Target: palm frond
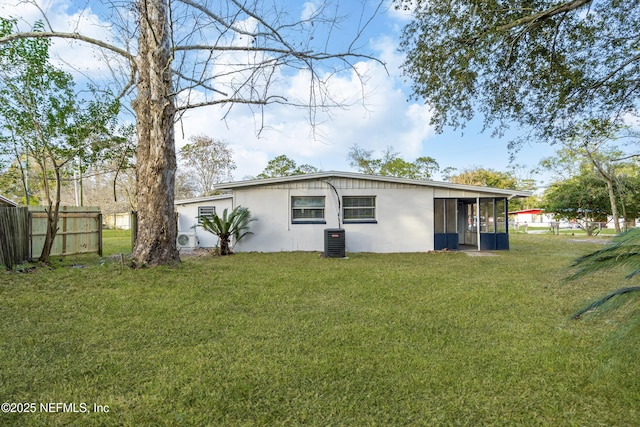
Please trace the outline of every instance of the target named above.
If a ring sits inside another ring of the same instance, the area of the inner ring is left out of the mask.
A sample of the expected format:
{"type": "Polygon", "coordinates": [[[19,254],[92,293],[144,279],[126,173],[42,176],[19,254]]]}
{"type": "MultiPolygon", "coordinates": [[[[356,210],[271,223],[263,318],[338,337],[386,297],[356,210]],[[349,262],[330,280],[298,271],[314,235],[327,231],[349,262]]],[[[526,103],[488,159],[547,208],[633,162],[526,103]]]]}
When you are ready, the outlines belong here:
{"type": "MultiPolygon", "coordinates": [[[[611,244],[604,248],[583,256],[574,261],[573,266],[578,268],[574,273],[564,280],[573,280],[600,271],[618,267],[628,268],[632,271],[625,276],[628,280],[640,273],[640,229],[633,229],[615,238],[611,244]]],[[[573,315],[573,319],[578,319],[586,313],[596,309],[615,296],[633,292],[640,291],[640,286],[628,287],[618,289],[597,300],[573,315]]]]}
{"type": "Polygon", "coordinates": [[[573,315],[573,319],[578,319],[587,313],[596,309],[602,305],[610,299],[616,296],[632,292],[640,291],[639,285],[634,287],[621,288],[615,291],[608,294],[602,298],[590,304],[573,315]]]}
{"type": "Polygon", "coordinates": [[[256,218],[252,218],[248,208],[239,207],[233,210],[233,218],[230,222],[232,223],[233,227],[233,231],[234,239],[236,243],[244,237],[250,234],[254,234],[249,230],[250,226],[250,222],[256,221],[256,218]]]}
{"type": "Polygon", "coordinates": [[[640,269],[636,269],[638,270],[633,271],[625,277],[628,279],[630,279],[638,274],[640,274],[640,269]]]}
{"type": "Polygon", "coordinates": [[[195,228],[199,226],[211,233],[218,236],[224,233],[224,227],[220,220],[220,218],[216,216],[204,215],[206,216],[198,216],[199,224],[193,226],[192,228],[195,228]]]}
{"type": "Polygon", "coordinates": [[[630,278],[640,273],[640,228],[633,229],[615,238],[611,244],[604,248],[583,256],[574,261],[573,266],[579,268],[573,273],[565,280],[574,280],[589,274],[608,269],[619,267],[628,268],[631,272],[625,277],[630,278]]]}

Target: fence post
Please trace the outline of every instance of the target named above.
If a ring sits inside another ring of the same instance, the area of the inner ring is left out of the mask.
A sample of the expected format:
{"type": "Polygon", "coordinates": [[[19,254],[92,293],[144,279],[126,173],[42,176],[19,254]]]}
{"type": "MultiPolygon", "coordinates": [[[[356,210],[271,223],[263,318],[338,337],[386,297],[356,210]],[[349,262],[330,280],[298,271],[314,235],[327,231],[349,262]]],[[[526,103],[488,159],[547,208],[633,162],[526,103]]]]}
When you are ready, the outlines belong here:
{"type": "Polygon", "coordinates": [[[98,213],[98,254],[101,258],[103,255],[103,217],[102,213],[98,213]]]}
{"type": "Polygon", "coordinates": [[[32,225],[33,220],[32,215],[33,215],[31,211],[29,209],[28,214],[28,229],[29,249],[29,259],[33,260],[33,223],[32,225]]]}
{"type": "Polygon", "coordinates": [[[136,240],[137,239],[138,225],[137,212],[135,211],[131,211],[131,244],[132,250],[134,249],[136,240]]]}

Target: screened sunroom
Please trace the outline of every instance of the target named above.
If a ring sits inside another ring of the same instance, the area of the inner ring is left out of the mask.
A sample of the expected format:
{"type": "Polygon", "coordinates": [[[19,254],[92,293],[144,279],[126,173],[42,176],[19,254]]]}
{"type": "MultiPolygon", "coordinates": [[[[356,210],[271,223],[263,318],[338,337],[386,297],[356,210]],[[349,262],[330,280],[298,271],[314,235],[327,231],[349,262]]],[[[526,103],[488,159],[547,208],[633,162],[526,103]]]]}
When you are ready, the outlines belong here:
{"type": "Polygon", "coordinates": [[[503,197],[487,198],[434,198],[434,250],[509,250],[508,224],[508,199],[503,197]]]}

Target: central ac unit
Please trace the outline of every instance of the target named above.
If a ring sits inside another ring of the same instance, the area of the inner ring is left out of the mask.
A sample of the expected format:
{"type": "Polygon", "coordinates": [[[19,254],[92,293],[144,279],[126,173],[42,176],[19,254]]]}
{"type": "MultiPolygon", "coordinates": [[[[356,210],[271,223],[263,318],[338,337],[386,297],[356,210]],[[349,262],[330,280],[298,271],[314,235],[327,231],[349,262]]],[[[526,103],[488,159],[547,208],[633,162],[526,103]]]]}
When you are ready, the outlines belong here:
{"type": "Polygon", "coordinates": [[[177,245],[178,249],[187,248],[195,248],[198,242],[195,233],[178,232],[177,245]]]}
{"type": "Polygon", "coordinates": [[[324,256],[331,258],[345,258],[345,229],[326,228],[324,237],[325,245],[324,256]]]}

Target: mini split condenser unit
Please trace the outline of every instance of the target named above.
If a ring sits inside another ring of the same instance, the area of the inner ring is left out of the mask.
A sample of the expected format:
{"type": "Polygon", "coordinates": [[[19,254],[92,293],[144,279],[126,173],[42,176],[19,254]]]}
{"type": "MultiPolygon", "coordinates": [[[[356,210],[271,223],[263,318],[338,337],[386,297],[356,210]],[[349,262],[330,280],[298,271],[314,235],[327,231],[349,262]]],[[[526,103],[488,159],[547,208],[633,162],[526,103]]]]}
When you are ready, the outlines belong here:
{"type": "Polygon", "coordinates": [[[191,249],[197,247],[197,238],[195,233],[191,233],[179,232],[177,239],[177,245],[178,249],[191,249]]]}

